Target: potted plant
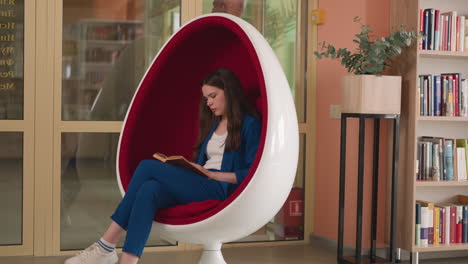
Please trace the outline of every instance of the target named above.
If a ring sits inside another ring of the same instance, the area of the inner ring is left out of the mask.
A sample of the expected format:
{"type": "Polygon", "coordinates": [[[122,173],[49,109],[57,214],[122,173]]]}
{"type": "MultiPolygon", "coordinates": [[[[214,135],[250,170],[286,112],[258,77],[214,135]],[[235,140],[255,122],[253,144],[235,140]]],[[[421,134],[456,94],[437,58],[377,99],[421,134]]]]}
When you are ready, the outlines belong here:
{"type": "MultiPolygon", "coordinates": [[[[401,54],[401,48],[410,46],[412,42],[416,37],[416,33],[406,31],[403,25],[397,30],[392,32],[389,36],[374,40],[368,25],[361,24],[361,33],[354,35],[358,38],[352,41],[359,45],[355,52],[348,51],[346,48],[337,49],[333,46],[324,42],[321,43],[320,52],[313,52],[320,59],[324,57],[340,60],[342,65],[353,75],[343,77],[342,86],[342,112],[349,113],[394,114],[400,114],[401,102],[401,76],[382,76],[382,74],[391,64],[393,60],[401,54]]],[[[353,20],[360,23],[360,19],[357,17],[353,20]]]]}

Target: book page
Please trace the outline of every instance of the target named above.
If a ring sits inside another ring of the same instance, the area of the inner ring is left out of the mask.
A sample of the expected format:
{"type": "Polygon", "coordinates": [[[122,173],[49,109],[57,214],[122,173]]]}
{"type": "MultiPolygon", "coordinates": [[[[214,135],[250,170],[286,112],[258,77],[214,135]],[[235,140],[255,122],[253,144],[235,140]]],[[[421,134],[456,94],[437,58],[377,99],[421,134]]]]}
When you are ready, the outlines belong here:
{"type": "Polygon", "coordinates": [[[168,157],[163,154],[159,153],[156,153],[152,156],[156,159],[162,162],[176,166],[182,168],[189,170],[195,173],[205,177],[209,177],[206,175],[201,171],[192,165],[185,157],[181,156],[172,156],[168,157]]]}

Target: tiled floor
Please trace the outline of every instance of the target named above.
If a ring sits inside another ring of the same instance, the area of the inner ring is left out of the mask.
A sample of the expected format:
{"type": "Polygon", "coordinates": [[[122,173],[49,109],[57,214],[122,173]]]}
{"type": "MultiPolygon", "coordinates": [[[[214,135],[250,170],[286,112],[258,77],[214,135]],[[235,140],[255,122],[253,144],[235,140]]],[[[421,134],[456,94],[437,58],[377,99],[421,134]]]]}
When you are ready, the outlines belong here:
{"type": "MultiPolygon", "coordinates": [[[[108,217],[115,205],[121,197],[115,182],[115,173],[109,163],[104,161],[97,162],[93,161],[79,160],[78,164],[64,163],[64,173],[62,177],[63,191],[62,195],[61,228],[62,248],[78,248],[88,245],[94,241],[105,228],[109,221],[108,217]]],[[[256,247],[232,248],[222,250],[226,260],[229,264],[254,264],[329,264],[336,263],[335,251],[329,249],[307,245],[298,246],[256,247]]],[[[9,178],[0,177],[0,207],[7,211],[7,218],[0,217],[0,242],[7,243],[13,243],[19,239],[20,230],[19,225],[21,217],[20,206],[9,201],[21,200],[14,196],[20,194],[21,183],[16,176],[20,171],[21,163],[11,161],[6,164],[0,164],[1,171],[0,176],[9,174],[9,178]]],[[[140,263],[148,264],[153,263],[184,264],[197,263],[200,256],[200,251],[189,251],[186,252],[145,253],[140,263]]],[[[66,257],[0,257],[0,264],[62,264],[66,257]]],[[[460,259],[438,260],[421,260],[420,264],[468,264],[468,258],[460,259]]],[[[156,238],[151,242],[156,243],[161,242],[156,238]]]]}
{"type": "MultiPolygon", "coordinates": [[[[318,263],[322,264],[331,263],[335,263],[335,258],[331,252],[325,252],[322,250],[308,246],[281,246],[279,247],[261,247],[239,248],[234,248],[224,249],[223,252],[225,259],[229,264],[259,264],[263,263],[280,264],[293,264],[318,263]]],[[[186,252],[150,253],[144,254],[140,262],[144,264],[156,263],[173,264],[196,264],[200,256],[200,251],[190,251],[186,252]]],[[[0,258],[0,264],[59,264],[63,263],[64,257],[36,258],[28,257],[0,258]]]]}
{"type": "MultiPolygon", "coordinates": [[[[228,264],[322,264],[336,264],[336,259],[334,253],[328,249],[319,248],[308,245],[300,245],[298,246],[255,247],[237,248],[229,248],[223,250],[224,256],[228,264]]],[[[140,262],[144,264],[196,264],[200,255],[200,251],[190,251],[188,252],[175,252],[153,253],[145,253],[140,262]]],[[[62,264],[66,257],[0,257],[0,264],[62,264]]],[[[421,260],[420,264],[464,264],[468,263],[468,258],[463,259],[435,260],[421,260]]]]}

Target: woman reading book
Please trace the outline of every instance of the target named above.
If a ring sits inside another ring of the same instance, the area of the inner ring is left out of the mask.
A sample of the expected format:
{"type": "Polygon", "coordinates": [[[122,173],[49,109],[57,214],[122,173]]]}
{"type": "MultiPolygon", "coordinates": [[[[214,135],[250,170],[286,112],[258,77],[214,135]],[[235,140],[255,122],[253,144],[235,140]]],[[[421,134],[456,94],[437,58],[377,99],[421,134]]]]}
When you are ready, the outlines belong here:
{"type": "Polygon", "coordinates": [[[127,232],[120,263],[124,264],[137,263],[142,253],[150,233],[153,219],[158,209],[207,200],[225,200],[238,186],[246,176],[255,158],[259,142],[261,129],[261,122],[257,119],[254,107],[248,103],[239,80],[233,72],[228,69],[220,68],[207,76],[202,84],[201,91],[199,137],[195,147],[195,159],[192,165],[204,173],[207,177],[203,177],[192,171],[161,162],[155,159],[141,161],[134,173],[126,193],[111,218],[112,222],[101,239],[77,255],[65,261],[65,264],[113,264],[118,262],[115,246],[123,232],[127,232]]]}

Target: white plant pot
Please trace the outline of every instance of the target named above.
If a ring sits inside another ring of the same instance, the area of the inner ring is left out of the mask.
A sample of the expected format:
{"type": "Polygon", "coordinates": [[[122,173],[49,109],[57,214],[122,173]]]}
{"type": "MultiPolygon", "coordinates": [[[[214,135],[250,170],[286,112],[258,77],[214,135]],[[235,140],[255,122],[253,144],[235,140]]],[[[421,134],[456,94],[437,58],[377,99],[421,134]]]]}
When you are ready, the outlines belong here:
{"type": "Polygon", "coordinates": [[[364,75],[352,75],[348,76],[344,76],[342,83],[342,113],[358,113],[381,114],[400,114],[401,110],[401,76],[386,76],[364,75]]]}

